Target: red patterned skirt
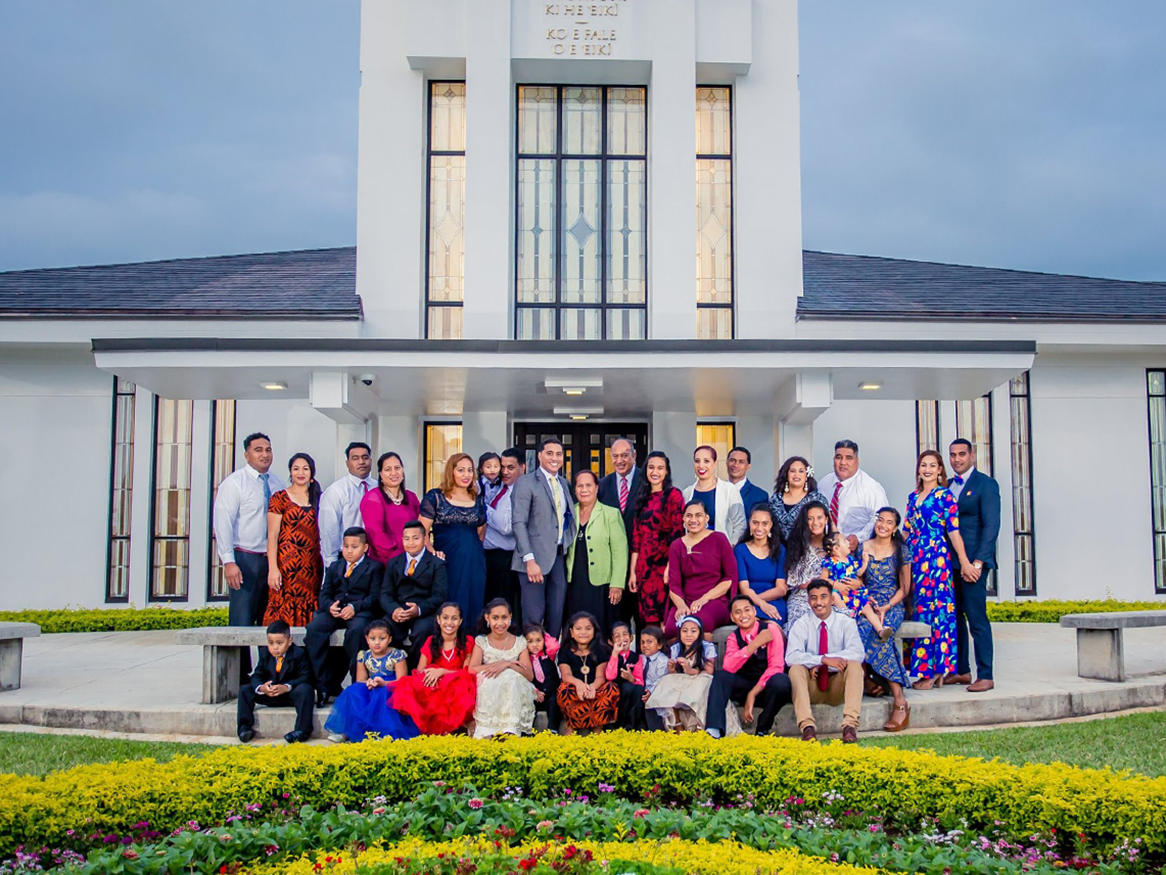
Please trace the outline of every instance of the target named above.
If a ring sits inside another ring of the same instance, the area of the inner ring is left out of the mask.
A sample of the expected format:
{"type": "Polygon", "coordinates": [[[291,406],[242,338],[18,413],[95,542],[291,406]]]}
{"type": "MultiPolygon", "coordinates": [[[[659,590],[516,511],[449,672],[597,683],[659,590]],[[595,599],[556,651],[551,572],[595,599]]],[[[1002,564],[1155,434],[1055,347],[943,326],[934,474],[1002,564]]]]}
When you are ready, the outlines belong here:
{"type": "Polygon", "coordinates": [[[575,730],[588,729],[599,729],[616,722],[620,695],[618,686],[613,681],[608,681],[596,690],[595,699],[580,699],[575,684],[568,682],[559,685],[557,700],[566,722],[575,730]]]}

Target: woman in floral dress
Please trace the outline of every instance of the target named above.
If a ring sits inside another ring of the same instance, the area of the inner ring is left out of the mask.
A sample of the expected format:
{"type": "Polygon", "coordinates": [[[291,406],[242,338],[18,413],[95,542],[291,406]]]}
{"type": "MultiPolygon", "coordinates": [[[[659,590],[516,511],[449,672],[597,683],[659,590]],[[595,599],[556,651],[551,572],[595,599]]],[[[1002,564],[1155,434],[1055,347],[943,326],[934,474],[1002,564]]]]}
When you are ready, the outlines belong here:
{"type": "Polygon", "coordinates": [[[925,690],[943,682],[943,675],[957,673],[954,573],[971,568],[959,531],[958,506],[955,498],[946,487],[947,480],[943,459],[937,451],[927,450],[920,454],[917,464],[917,489],[907,498],[907,511],[904,529],[911,557],[914,618],[931,626],[932,637],[917,640],[912,651],[911,671],[918,679],[913,685],[914,689],[925,690]],[[959,567],[952,569],[951,551],[958,557],[959,567]]]}
{"type": "Polygon", "coordinates": [[[645,464],[645,485],[636,497],[636,509],[632,540],[631,573],[628,584],[630,592],[639,594],[638,609],[640,625],[662,625],[669,600],[665,576],[668,563],[668,553],[671,543],[683,534],[682,518],[684,501],[680,490],[673,487],[669,459],[663,452],[653,451],[647,456],[645,464]]]}

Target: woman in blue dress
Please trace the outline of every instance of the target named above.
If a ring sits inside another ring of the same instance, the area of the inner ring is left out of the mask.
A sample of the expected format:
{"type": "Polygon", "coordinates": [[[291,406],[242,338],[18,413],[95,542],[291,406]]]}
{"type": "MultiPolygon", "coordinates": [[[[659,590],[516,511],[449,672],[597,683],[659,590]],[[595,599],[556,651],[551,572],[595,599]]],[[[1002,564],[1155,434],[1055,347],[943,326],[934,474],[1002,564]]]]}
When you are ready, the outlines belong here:
{"type": "Polygon", "coordinates": [[[460,605],[463,618],[480,617],[484,606],[486,563],[482,540],[486,522],[486,505],[479,492],[474,460],[467,454],[459,453],[451,456],[446,463],[440,488],[429,490],[421,501],[419,518],[429,534],[432,550],[445,558],[448,583],[448,598],[460,605]]]}
{"type": "Polygon", "coordinates": [[[946,487],[947,481],[943,459],[936,450],[927,450],[920,454],[917,465],[917,490],[908,496],[905,530],[911,557],[914,618],[931,626],[931,637],[917,640],[912,651],[911,673],[918,678],[912,688],[921,690],[931,689],[937,683],[942,686],[944,675],[957,673],[955,598],[955,576],[962,570],[971,568],[959,531],[958,506],[955,498],[946,487]],[[951,551],[958,557],[958,567],[952,569],[951,551]]]}
{"type": "MultiPolygon", "coordinates": [[[[905,604],[910,588],[911,559],[899,529],[901,518],[896,508],[884,507],[877,512],[872,539],[866,542],[865,549],[871,554],[863,583],[871,605],[880,616],[885,629],[894,634],[905,619],[905,604]]],[[[908,728],[910,708],[902,689],[910,683],[903,663],[901,646],[892,636],[882,637],[865,617],[859,616],[857,622],[865,653],[864,661],[869,671],[866,688],[869,695],[883,696],[889,688],[894,701],[891,716],[883,731],[895,732],[908,728]]]]}
{"type": "Polygon", "coordinates": [[[325,724],[329,739],[335,743],[363,740],[368,737],[402,739],[414,738],[419,735],[419,731],[409,716],[398,712],[392,704],[394,683],[407,674],[406,653],[399,649],[390,647],[391,633],[388,623],[382,619],[371,621],[366,632],[367,650],[361,650],[357,656],[357,672],[355,682],[346,687],[333,705],[331,714],[325,724]]]}
{"type": "Polygon", "coordinates": [[[734,550],[738,566],[739,590],[752,601],[758,617],[784,624],[787,616],[786,599],[788,589],[785,579],[785,549],[771,509],[765,505],[757,505],[750,511],[746,533],[734,550]]]}

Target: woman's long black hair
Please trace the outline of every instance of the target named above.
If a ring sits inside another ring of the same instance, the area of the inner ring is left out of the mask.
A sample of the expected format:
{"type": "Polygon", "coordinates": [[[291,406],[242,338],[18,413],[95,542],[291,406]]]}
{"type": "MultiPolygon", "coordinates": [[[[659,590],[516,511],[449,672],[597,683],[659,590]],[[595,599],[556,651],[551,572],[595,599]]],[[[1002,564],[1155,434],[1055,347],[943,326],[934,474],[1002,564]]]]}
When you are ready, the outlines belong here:
{"type": "Polygon", "coordinates": [[[652,492],[646,477],[647,463],[654,458],[659,458],[664,461],[666,468],[666,473],[661,485],[661,492],[663,497],[667,496],[673,488],[670,460],[663,451],[652,451],[647,455],[644,465],[645,474],[641,481],[639,489],[633,500],[634,517],[638,517],[650,499],[652,492]]]}
{"type": "Polygon", "coordinates": [[[292,466],[297,459],[302,459],[307,462],[310,471],[311,477],[308,488],[308,496],[310,505],[315,512],[318,512],[320,498],[322,494],[322,490],[316,478],[316,467],[313,459],[308,453],[300,452],[294,455],[290,458],[288,463],[289,475],[292,466]]]}
{"type": "Polygon", "coordinates": [[[763,512],[768,516],[771,522],[771,529],[767,541],[770,559],[776,562],[780,560],[783,548],[780,529],[778,525],[772,509],[769,505],[758,502],[747,514],[746,527],[738,543],[743,544],[750,542],[752,538],[749,522],[754,514],[763,512]]]}
{"type": "MultiPolygon", "coordinates": [[[[777,474],[774,484],[774,493],[780,501],[787,484],[789,469],[794,462],[801,462],[809,473],[812,469],[808,460],[800,456],[792,456],[783,462],[777,474]]],[[[806,483],[807,495],[816,492],[818,488],[817,480],[812,474],[808,473],[806,483]]]]}
{"type": "MultiPolygon", "coordinates": [[[[455,639],[458,652],[464,655],[469,646],[470,637],[466,631],[465,619],[459,603],[455,601],[447,601],[442,603],[436,612],[435,616],[439,616],[446,608],[451,607],[458,609],[460,619],[458,627],[455,633],[455,639]]],[[[430,637],[429,660],[431,668],[442,657],[443,633],[435,621],[434,631],[430,637]]]]}
{"type": "Polygon", "coordinates": [[[826,521],[825,535],[831,533],[833,529],[828,508],[822,502],[814,500],[806,503],[801,510],[786,542],[786,564],[787,576],[800,566],[811,550],[811,537],[808,525],[808,512],[814,508],[822,510],[825,515],[826,521]]]}

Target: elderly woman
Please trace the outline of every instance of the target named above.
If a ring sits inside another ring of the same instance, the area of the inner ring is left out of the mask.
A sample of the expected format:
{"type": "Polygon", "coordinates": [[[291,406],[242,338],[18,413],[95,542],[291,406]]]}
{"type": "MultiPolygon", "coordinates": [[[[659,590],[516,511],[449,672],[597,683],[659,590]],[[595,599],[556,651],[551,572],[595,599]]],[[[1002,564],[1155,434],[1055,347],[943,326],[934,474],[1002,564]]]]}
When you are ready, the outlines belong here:
{"type": "Polygon", "coordinates": [[[770,506],[773,512],[775,521],[783,541],[788,538],[804,506],[810,502],[816,501],[828,507],[828,500],[819,491],[810,464],[804,457],[792,456],[783,463],[775,479],[773,494],[770,499],[770,506]]]}
{"type": "Polygon", "coordinates": [[[865,653],[864,661],[868,670],[866,691],[875,697],[884,695],[888,687],[894,699],[891,717],[884,727],[884,731],[895,732],[908,728],[910,708],[902,690],[909,682],[902,658],[902,649],[892,637],[905,619],[905,603],[911,586],[911,558],[899,529],[901,520],[898,510],[885,506],[876,513],[873,537],[864,544],[870,556],[864,582],[872,606],[881,617],[885,631],[881,637],[866,618],[860,615],[857,622],[865,653]]]}
{"type": "Polygon", "coordinates": [[[611,608],[622,600],[628,570],[628,547],[625,526],[619,509],[598,503],[598,479],[591,469],[580,469],[574,474],[573,485],[576,498],[575,517],[578,522],[578,531],[568,550],[566,562],[568,584],[567,597],[567,616],[572,617],[580,613],[589,613],[595,616],[600,626],[598,633],[602,640],[609,638],[612,615],[611,608]]]}
{"type": "Polygon", "coordinates": [[[684,506],[683,519],[685,533],[669,547],[668,581],[670,602],[663,631],[668,638],[677,638],[679,634],[678,619],[694,615],[699,619],[706,639],[711,639],[715,628],[730,624],[729,602],[737,595],[738,576],[737,563],[732,547],[723,533],[708,529],[708,515],[704,504],[698,499],[692,499],[684,506]]]}
{"type": "Polygon", "coordinates": [[[705,508],[708,519],[708,527],[724,534],[731,544],[737,544],[746,529],[746,514],[739,490],[728,481],[717,477],[717,452],[712,446],[702,445],[695,450],[693,460],[696,482],[683,491],[684,501],[700,500],[705,508]]]}

